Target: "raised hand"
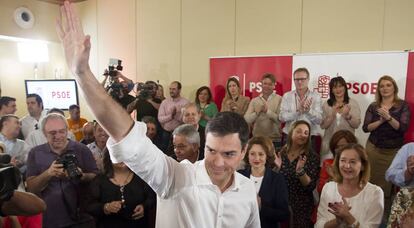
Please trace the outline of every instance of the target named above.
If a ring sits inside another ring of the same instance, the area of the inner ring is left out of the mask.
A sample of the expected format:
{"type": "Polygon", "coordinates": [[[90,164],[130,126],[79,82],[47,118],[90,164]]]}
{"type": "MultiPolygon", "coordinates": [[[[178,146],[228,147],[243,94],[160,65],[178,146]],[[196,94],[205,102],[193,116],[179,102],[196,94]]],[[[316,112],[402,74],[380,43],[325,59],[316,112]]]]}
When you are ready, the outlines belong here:
{"type": "Polygon", "coordinates": [[[307,157],[304,155],[300,155],[296,166],[296,172],[297,172],[301,171],[304,167],[305,164],[307,160],[307,157]]]}
{"type": "Polygon", "coordinates": [[[64,49],[66,59],[68,66],[72,72],[75,76],[79,76],[88,71],[90,71],[89,62],[89,58],[91,45],[90,40],[90,36],[85,36],[80,20],[74,9],[72,4],[67,1],[65,1],[63,6],[61,6],[60,13],[60,17],[57,21],[56,25],[56,29],[59,37],[62,42],[64,49]]]}

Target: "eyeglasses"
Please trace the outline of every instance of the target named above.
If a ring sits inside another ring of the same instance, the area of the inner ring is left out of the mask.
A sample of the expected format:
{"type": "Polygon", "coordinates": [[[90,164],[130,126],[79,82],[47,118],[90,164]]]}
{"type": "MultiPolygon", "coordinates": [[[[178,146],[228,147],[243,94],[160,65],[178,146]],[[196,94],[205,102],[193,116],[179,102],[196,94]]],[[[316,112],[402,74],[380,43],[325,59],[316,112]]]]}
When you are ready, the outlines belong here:
{"type": "Polygon", "coordinates": [[[65,134],[66,134],[67,130],[65,129],[61,129],[59,130],[54,130],[46,132],[46,134],[53,136],[56,136],[58,134],[62,134],[60,135],[65,134]]]}
{"type": "Polygon", "coordinates": [[[302,82],[307,80],[309,78],[295,78],[294,81],[298,82],[302,82]]]}

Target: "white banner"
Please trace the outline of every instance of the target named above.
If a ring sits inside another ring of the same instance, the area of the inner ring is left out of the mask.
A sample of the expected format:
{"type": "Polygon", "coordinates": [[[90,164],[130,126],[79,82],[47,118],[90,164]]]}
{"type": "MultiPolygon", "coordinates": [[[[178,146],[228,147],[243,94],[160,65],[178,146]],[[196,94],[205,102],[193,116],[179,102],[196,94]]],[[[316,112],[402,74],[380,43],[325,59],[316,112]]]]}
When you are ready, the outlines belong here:
{"type": "MultiPolygon", "coordinates": [[[[324,102],[329,96],[329,81],[331,77],[342,76],[348,84],[348,92],[349,96],[359,102],[361,113],[361,125],[356,131],[356,135],[360,143],[365,146],[368,135],[362,131],[362,126],[366,110],[370,103],[375,100],[375,93],[377,86],[377,82],[380,77],[384,75],[390,75],[395,79],[398,85],[400,98],[404,98],[405,94],[405,87],[407,74],[408,56],[408,52],[373,52],[369,53],[364,53],[316,54],[299,55],[293,56],[293,72],[296,68],[305,67],[310,71],[310,77],[309,88],[319,92],[324,102]]],[[[292,80],[292,90],[296,89],[292,80]]]]}

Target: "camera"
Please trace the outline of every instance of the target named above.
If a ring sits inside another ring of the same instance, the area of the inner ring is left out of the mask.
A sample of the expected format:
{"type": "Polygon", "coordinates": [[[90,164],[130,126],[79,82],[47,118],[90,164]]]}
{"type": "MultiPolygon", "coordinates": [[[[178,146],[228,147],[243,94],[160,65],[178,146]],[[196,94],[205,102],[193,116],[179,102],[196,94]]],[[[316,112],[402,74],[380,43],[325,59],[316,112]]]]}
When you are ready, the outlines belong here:
{"type": "Polygon", "coordinates": [[[123,60],[111,58],[109,60],[108,69],[105,70],[104,75],[107,76],[113,77],[117,76],[117,72],[123,70],[122,61],[123,60]]]}
{"type": "Polygon", "coordinates": [[[10,200],[10,199],[13,195],[14,190],[16,190],[21,180],[21,174],[18,168],[10,164],[11,159],[10,155],[6,154],[0,154],[0,202],[4,202],[10,200]]]}
{"type": "Polygon", "coordinates": [[[68,154],[64,154],[61,158],[57,159],[57,163],[59,164],[63,164],[64,169],[67,171],[69,178],[74,180],[78,180],[82,177],[82,173],[79,171],[77,163],[78,163],[78,161],[75,155],[70,153],[68,154]]]}
{"type": "Polygon", "coordinates": [[[153,92],[152,92],[154,87],[153,86],[153,85],[149,83],[145,83],[139,82],[141,83],[137,83],[137,90],[139,93],[138,98],[142,100],[145,100],[151,97],[153,92]]]}

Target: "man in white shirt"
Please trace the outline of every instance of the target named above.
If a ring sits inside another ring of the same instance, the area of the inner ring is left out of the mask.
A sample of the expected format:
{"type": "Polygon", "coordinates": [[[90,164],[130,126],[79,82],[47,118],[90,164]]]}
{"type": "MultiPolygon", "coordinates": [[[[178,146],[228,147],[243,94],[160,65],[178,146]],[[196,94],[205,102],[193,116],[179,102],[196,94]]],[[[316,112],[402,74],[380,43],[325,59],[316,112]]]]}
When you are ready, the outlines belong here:
{"type": "Polygon", "coordinates": [[[321,98],[319,94],[315,92],[310,90],[308,87],[310,76],[308,69],[303,67],[295,70],[293,74],[294,81],[296,89],[288,92],[283,95],[281,104],[281,108],[279,118],[281,122],[285,122],[285,125],[283,129],[284,137],[288,134],[291,124],[298,120],[304,120],[311,125],[311,136],[315,136],[319,134],[320,130],[320,126],[319,126],[322,121],[322,107],[321,98]]]}
{"type": "Polygon", "coordinates": [[[41,97],[37,94],[28,94],[26,98],[26,102],[27,106],[28,114],[20,120],[21,124],[21,129],[24,139],[26,139],[31,132],[35,130],[40,128],[39,124],[39,120],[46,115],[43,111],[43,102],[41,97]]]}
{"type": "MultiPolygon", "coordinates": [[[[169,227],[195,227],[199,228],[224,227],[260,227],[260,220],[254,184],[248,179],[237,173],[236,169],[245,154],[245,148],[249,135],[247,122],[240,115],[228,112],[217,114],[208,124],[206,130],[206,140],[205,159],[194,163],[179,163],[173,159],[164,155],[146,136],[146,124],[139,122],[135,123],[124,109],[113,101],[106,93],[94,76],[88,64],[90,48],[90,37],[84,35],[80,20],[74,12],[72,5],[67,0],[61,10],[64,20],[60,21],[57,26],[58,34],[63,43],[67,62],[83,92],[86,100],[97,119],[110,135],[107,145],[113,163],[123,162],[152,187],[159,197],[173,200],[177,206],[175,209],[174,218],[178,225],[169,227]],[[111,110],[112,114],[108,115],[107,110],[111,110]]],[[[165,213],[165,218],[169,217],[171,213],[165,213]]]]}

